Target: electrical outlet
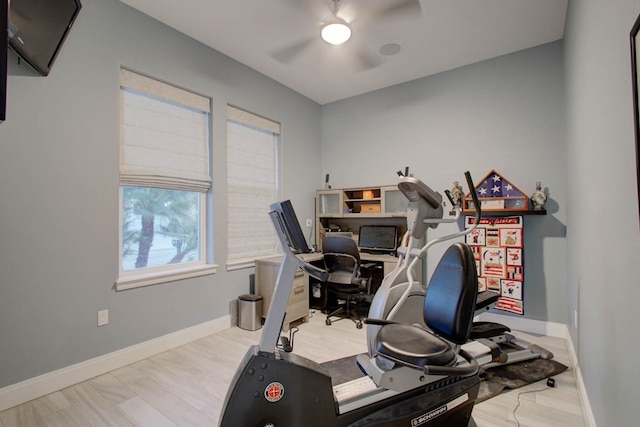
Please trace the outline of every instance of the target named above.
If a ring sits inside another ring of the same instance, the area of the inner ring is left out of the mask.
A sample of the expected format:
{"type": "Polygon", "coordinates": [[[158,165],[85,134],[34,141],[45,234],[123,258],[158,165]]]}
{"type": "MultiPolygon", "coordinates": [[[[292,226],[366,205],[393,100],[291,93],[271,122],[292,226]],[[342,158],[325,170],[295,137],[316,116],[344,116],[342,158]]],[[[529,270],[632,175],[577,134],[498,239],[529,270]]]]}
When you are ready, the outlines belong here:
{"type": "Polygon", "coordinates": [[[109,322],[109,313],[108,309],[106,309],[98,311],[97,322],[97,326],[103,326],[108,324],[109,322]]]}
{"type": "Polygon", "coordinates": [[[313,225],[312,219],[307,218],[306,221],[306,227],[312,227],[313,225]]]}

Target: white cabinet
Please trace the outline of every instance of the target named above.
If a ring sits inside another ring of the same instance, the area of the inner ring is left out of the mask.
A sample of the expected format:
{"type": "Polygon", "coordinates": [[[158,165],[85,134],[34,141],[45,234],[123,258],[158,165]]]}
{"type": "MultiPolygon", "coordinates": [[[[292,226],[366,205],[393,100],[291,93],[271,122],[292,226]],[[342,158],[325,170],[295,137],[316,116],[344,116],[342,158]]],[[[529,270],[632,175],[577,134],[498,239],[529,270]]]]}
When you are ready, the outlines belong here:
{"type": "Polygon", "coordinates": [[[343,204],[343,192],[340,190],[323,190],[317,192],[317,204],[316,215],[324,217],[341,217],[343,214],[344,205],[343,204]]]}
{"type": "Polygon", "coordinates": [[[316,215],[320,218],[329,218],[342,217],[346,218],[367,217],[385,217],[406,216],[408,201],[396,186],[383,186],[379,187],[370,187],[324,190],[316,190],[316,215]]]}
{"type": "Polygon", "coordinates": [[[395,216],[406,217],[409,201],[396,186],[381,187],[381,199],[383,208],[382,212],[384,216],[395,216]]]}

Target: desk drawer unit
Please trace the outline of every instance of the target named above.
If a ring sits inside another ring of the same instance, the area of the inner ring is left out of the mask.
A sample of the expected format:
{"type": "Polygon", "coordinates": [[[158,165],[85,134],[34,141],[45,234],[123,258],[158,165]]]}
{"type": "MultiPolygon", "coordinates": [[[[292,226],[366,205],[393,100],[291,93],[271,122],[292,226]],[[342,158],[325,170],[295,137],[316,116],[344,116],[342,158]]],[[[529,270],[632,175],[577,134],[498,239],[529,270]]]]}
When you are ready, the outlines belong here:
{"type": "MultiPolygon", "coordinates": [[[[283,330],[289,330],[291,323],[299,321],[307,322],[309,313],[309,275],[298,268],[296,273],[288,301],[286,314],[283,325],[283,330]]],[[[263,296],[263,307],[262,309],[263,317],[267,317],[280,266],[281,257],[277,257],[274,259],[255,260],[255,274],[256,294],[263,296]]]]}

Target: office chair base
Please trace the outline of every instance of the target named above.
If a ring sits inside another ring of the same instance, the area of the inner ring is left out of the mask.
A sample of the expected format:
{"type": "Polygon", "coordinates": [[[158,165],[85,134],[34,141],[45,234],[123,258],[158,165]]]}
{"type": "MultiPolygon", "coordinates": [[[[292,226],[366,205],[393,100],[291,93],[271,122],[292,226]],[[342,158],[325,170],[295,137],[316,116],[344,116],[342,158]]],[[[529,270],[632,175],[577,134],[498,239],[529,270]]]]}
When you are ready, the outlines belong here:
{"type": "Polygon", "coordinates": [[[349,319],[353,321],[357,329],[361,329],[363,327],[363,323],[362,318],[358,315],[357,310],[352,308],[349,302],[346,306],[342,306],[332,312],[328,313],[325,322],[326,325],[329,326],[335,321],[345,319],[349,319]],[[338,317],[338,319],[332,321],[331,318],[334,317],[338,317]],[[343,316],[339,316],[337,315],[344,313],[346,314],[343,316]]]}
{"type": "MultiPolygon", "coordinates": [[[[361,329],[363,328],[363,324],[362,320],[358,320],[351,318],[351,319],[355,324],[357,329],[361,329]]],[[[325,321],[325,323],[327,326],[331,326],[333,322],[331,319],[327,318],[325,321]]],[[[339,319],[337,320],[342,320],[343,318],[339,319]]]]}

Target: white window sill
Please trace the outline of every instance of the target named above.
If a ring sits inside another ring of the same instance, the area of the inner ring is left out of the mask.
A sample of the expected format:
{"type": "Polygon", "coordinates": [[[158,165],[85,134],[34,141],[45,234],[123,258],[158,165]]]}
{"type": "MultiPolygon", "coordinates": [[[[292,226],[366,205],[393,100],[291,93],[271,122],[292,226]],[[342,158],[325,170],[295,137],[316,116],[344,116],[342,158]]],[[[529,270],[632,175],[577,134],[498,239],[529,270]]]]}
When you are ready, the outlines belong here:
{"type": "Polygon", "coordinates": [[[206,264],[167,271],[148,273],[143,274],[129,275],[119,278],[115,285],[115,290],[120,291],[147,286],[164,283],[196,277],[215,274],[218,267],[216,264],[206,264]]]}

